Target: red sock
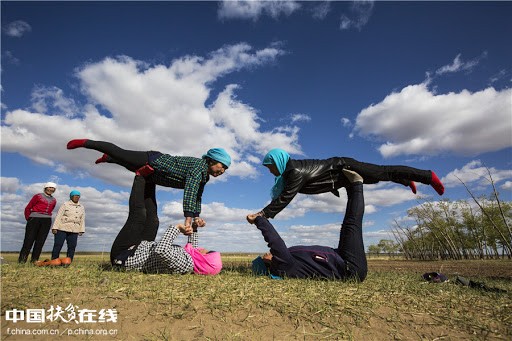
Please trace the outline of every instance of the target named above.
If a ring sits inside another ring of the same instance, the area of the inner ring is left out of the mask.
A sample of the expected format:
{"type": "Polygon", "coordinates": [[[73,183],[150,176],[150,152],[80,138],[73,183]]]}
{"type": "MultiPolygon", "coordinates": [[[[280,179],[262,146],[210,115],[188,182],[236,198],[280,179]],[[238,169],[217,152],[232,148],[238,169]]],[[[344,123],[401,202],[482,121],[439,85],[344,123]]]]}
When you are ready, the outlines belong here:
{"type": "Polygon", "coordinates": [[[414,181],[410,181],[409,186],[414,194],[418,193],[417,192],[416,186],[414,181]]]}
{"type": "Polygon", "coordinates": [[[103,154],[102,157],[98,158],[95,162],[97,164],[101,163],[108,162],[109,156],[107,154],[103,154]]]}
{"type": "Polygon", "coordinates": [[[76,139],[69,141],[67,144],[67,149],[74,149],[82,147],[84,147],[86,142],[89,139],[76,139]]]}
{"type": "Polygon", "coordinates": [[[138,175],[145,177],[153,173],[154,171],[154,169],[148,164],[145,165],[136,170],[135,174],[138,175]]]}
{"type": "Polygon", "coordinates": [[[444,191],[444,186],[436,174],[432,171],[431,172],[432,176],[431,185],[436,191],[439,195],[443,195],[444,191]]]}

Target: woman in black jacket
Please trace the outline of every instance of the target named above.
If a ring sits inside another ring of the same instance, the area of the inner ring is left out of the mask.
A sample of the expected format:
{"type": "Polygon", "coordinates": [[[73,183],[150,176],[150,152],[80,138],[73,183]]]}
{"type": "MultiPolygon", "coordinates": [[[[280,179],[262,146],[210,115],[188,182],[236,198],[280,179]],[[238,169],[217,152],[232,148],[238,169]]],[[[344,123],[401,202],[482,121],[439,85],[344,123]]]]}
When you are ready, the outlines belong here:
{"type": "Polygon", "coordinates": [[[273,218],[289,204],[297,193],[310,194],[317,194],[330,192],[339,197],[338,188],[346,187],[351,184],[341,170],[345,169],[355,171],[364,178],[364,184],[374,184],[380,181],[390,181],[410,187],[412,191],[416,193],[415,181],[432,186],[440,196],[444,193],[444,186],[434,172],[405,166],[388,166],[365,163],[346,157],[337,157],[321,160],[310,159],[306,160],[292,160],[287,152],[277,148],[267,152],[262,164],[267,167],[272,174],[276,176],[274,185],[272,189],[272,202],[256,214],[269,218],[273,218]]]}

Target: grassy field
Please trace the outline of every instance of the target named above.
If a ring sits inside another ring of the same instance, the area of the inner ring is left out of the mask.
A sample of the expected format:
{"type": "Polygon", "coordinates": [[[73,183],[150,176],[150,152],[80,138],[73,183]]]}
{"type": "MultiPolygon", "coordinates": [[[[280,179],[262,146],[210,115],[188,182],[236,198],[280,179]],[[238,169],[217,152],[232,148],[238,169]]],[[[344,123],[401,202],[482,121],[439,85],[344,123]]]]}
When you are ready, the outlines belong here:
{"type": "Polygon", "coordinates": [[[108,255],[77,255],[71,267],[45,268],[16,264],[17,254],[4,254],[2,268],[2,340],[291,340],[512,340],[512,262],[508,260],[499,261],[433,262],[408,262],[397,260],[369,259],[369,276],[364,283],[286,279],[278,280],[252,276],[249,265],[254,255],[223,254],[224,268],[220,275],[211,277],[192,275],[149,275],[140,273],[112,271],[108,264],[108,255]],[[65,318],[34,322],[26,319],[14,322],[12,316],[14,309],[26,312],[42,308],[47,313],[61,306],[65,318]],[[453,281],[457,273],[490,286],[505,289],[507,293],[494,293],[456,285],[453,281]],[[449,276],[451,282],[439,284],[427,283],[420,278],[425,271],[441,271],[449,276]],[[102,315],[101,311],[115,312],[116,321],[110,321],[102,315]],[[89,319],[79,319],[79,312],[89,319]]]}

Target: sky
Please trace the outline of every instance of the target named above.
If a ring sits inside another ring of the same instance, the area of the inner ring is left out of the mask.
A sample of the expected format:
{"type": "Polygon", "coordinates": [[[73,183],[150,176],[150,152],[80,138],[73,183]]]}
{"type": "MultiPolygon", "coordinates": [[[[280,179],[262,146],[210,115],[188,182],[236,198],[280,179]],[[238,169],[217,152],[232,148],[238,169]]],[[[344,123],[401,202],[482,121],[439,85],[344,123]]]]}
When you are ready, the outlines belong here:
{"type": "MultiPolygon", "coordinates": [[[[416,196],[407,187],[387,182],[365,186],[365,211],[363,233],[366,248],[382,239],[393,239],[391,230],[397,225],[414,228],[415,222],[407,216],[407,210],[427,201],[470,199],[466,186],[476,196],[491,194],[493,182],[503,201],[512,201],[512,31],[512,2],[310,2],[288,1],[164,2],[1,2],[1,251],[20,251],[25,229],[24,208],[34,194],[41,192],[46,181],[56,182],[57,211],[72,189],[79,189],[86,212],[86,233],[79,238],[77,251],[107,251],[126,220],[133,173],[113,164],[93,164],[101,154],[87,149],[66,150],[66,142],[77,137],[112,142],[127,150],[159,150],[167,154],[201,157],[209,148],[223,147],[232,155],[233,163],[224,175],[210,180],[205,189],[201,215],[208,225],[200,231],[200,246],[224,252],[262,252],[268,249],[259,231],[245,221],[246,214],[258,212],[269,203],[274,177],[260,163],[268,150],[278,147],[287,150],[294,159],[320,159],[339,156],[382,165],[403,165],[436,171],[447,189],[441,197],[428,185],[419,184],[416,196]]],[[[329,193],[311,196],[299,195],[272,222],[288,246],[317,244],[336,247],[346,203],[346,193],[342,188],[340,199],[329,193]]],[[[160,226],[158,239],[169,225],[183,222],[182,190],[157,187],[160,226]]],[[[43,250],[51,250],[54,238],[50,234],[43,250]]],[[[186,239],[182,236],[175,242],[184,245],[186,239]]]]}

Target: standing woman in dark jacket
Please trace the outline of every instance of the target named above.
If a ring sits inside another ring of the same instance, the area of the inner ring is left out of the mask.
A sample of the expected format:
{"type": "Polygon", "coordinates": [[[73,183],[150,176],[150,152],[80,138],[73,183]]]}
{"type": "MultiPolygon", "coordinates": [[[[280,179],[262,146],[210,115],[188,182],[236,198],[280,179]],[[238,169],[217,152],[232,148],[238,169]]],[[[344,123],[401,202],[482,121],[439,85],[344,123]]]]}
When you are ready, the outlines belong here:
{"type": "Polygon", "coordinates": [[[338,188],[346,187],[351,184],[341,170],[345,169],[355,171],[363,177],[365,184],[374,184],[380,181],[390,181],[410,187],[412,191],[416,193],[415,181],[432,186],[440,196],[444,193],[444,186],[434,172],[405,166],[384,166],[360,162],[354,159],[345,157],[335,157],[323,160],[297,160],[291,159],[286,151],[277,148],[267,152],[262,164],[267,167],[272,174],[276,176],[274,185],[272,189],[272,202],[256,214],[269,218],[273,218],[289,204],[297,193],[310,194],[317,194],[330,192],[339,197],[338,188]]]}
{"type": "Polygon", "coordinates": [[[39,193],[33,196],[32,198],[25,208],[24,215],[27,222],[25,235],[23,245],[19,255],[18,263],[26,263],[29,253],[33,246],[31,261],[32,263],[38,260],[47,237],[52,223],[52,214],[57,202],[53,195],[56,189],[56,184],[52,182],[49,182],[44,185],[43,193],[39,193]]]}

